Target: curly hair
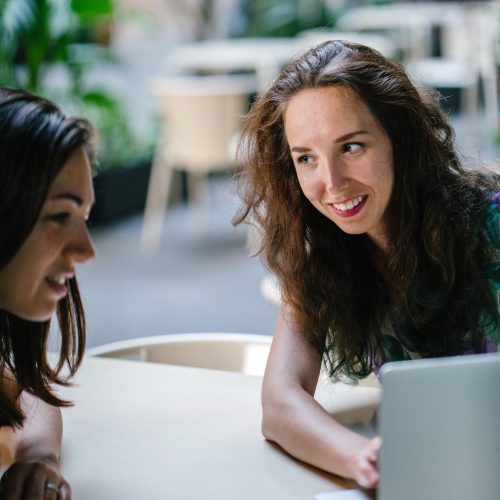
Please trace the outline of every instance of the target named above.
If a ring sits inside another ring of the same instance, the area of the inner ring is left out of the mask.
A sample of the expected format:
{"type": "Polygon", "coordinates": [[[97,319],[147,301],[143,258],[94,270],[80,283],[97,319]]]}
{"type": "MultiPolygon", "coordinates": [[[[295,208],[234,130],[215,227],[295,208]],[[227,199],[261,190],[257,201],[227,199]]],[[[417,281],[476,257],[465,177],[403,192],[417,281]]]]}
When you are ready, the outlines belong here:
{"type": "MultiPolygon", "coordinates": [[[[67,117],[52,103],[22,90],[0,87],[0,94],[0,229],[0,269],[4,268],[16,254],[32,230],[38,218],[51,184],[73,152],[83,147],[89,158],[93,160],[93,150],[91,146],[92,127],[86,120],[67,117]]],[[[73,375],[83,359],[85,344],[85,318],[77,282],[75,277],[68,280],[68,294],[58,303],[56,312],[61,334],[59,356],[53,369],[47,357],[50,331],[50,321],[40,322],[29,321],[18,317],[4,310],[0,310],[0,376],[14,377],[18,391],[26,390],[53,406],[69,406],[69,402],[59,398],[52,389],[52,384],[67,385],[67,377],[60,375],[64,365],[68,367],[68,376],[73,375]]],[[[22,426],[24,415],[10,392],[1,385],[0,390],[0,426],[22,426]]]]}
{"type": "Polygon", "coordinates": [[[368,375],[383,351],[381,328],[391,305],[396,305],[406,333],[402,342],[407,349],[426,357],[460,354],[468,350],[481,351],[484,329],[497,323],[497,304],[488,284],[485,268],[491,246],[483,227],[489,203],[488,192],[499,188],[495,177],[463,168],[454,147],[454,133],[441,109],[435,91],[418,90],[398,63],[389,60],[371,48],[343,41],[329,41],[312,48],[283,70],[268,90],[256,99],[247,117],[238,150],[239,190],[243,206],[232,220],[234,224],[249,222],[256,225],[262,233],[260,253],[266,266],[279,280],[283,301],[292,308],[295,321],[305,338],[322,356],[332,378],[343,376],[358,379],[368,375]],[[395,185],[383,220],[391,247],[381,256],[367,235],[347,235],[313,207],[301,191],[285,136],[283,116],[289,100],[301,90],[342,85],[365,104],[391,140],[395,185]],[[398,294],[391,293],[376,267],[374,253],[386,270],[398,294]]]}

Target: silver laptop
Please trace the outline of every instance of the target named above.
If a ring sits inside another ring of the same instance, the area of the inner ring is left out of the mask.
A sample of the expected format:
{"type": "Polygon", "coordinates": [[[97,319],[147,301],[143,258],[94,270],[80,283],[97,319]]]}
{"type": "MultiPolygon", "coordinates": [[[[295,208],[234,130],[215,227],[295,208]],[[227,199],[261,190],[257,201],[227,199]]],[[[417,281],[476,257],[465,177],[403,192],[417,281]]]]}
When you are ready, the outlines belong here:
{"type": "Polygon", "coordinates": [[[453,357],[388,363],[381,368],[381,380],[383,388],[379,417],[379,434],[383,440],[380,461],[381,478],[378,491],[351,490],[317,495],[315,500],[356,500],[377,498],[377,500],[500,500],[500,354],[481,354],[453,357]]]}
{"type": "Polygon", "coordinates": [[[380,411],[380,434],[383,439],[380,461],[381,478],[377,496],[378,500],[500,500],[500,354],[480,354],[436,359],[396,362],[386,364],[382,367],[381,378],[383,389],[380,411]]]}

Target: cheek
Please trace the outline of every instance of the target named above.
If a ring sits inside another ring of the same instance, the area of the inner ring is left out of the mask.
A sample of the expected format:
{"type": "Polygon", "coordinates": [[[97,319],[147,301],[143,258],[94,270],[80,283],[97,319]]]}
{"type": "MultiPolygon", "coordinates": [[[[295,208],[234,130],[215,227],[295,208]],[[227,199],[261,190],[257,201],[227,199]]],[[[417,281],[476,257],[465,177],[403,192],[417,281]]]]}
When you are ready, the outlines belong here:
{"type": "Polygon", "coordinates": [[[64,241],[66,241],[68,237],[68,228],[52,227],[47,227],[44,231],[40,233],[38,241],[38,245],[43,249],[44,256],[48,259],[53,258],[54,254],[57,254],[64,245],[64,241]]]}
{"type": "Polygon", "coordinates": [[[308,176],[303,174],[299,175],[297,174],[298,181],[301,189],[306,198],[310,200],[315,199],[319,197],[321,193],[321,189],[320,184],[317,179],[312,176],[308,176]]]}
{"type": "Polygon", "coordinates": [[[61,234],[63,233],[63,229],[60,227],[47,224],[43,231],[40,231],[39,235],[40,241],[41,239],[47,246],[55,242],[61,238],[61,234]]]}
{"type": "Polygon", "coordinates": [[[22,257],[27,271],[29,269],[29,273],[35,276],[46,272],[46,268],[54,258],[60,247],[59,241],[61,238],[58,233],[57,229],[50,228],[46,227],[38,227],[36,231],[32,233],[27,241],[22,253],[22,257]]]}
{"type": "Polygon", "coordinates": [[[392,167],[386,169],[386,170],[384,178],[384,182],[385,196],[387,198],[387,202],[390,199],[392,194],[394,181],[394,176],[392,167]]]}

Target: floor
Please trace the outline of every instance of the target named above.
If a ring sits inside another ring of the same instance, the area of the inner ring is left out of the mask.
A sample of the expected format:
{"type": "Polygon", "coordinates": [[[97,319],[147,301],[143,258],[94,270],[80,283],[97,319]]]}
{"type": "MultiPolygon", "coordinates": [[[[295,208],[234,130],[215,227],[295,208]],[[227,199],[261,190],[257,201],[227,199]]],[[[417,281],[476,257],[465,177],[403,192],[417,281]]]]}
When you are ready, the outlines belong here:
{"type": "Polygon", "coordinates": [[[81,266],[78,275],[88,321],[88,347],[134,337],[183,332],[236,332],[266,334],[272,334],[278,309],[276,305],[265,299],[260,288],[265,271],[258,257],[251,257],[246,249],[247,229],[243,227],[234,228],[230,221],[238,205],[234,194],[232,180],[224,177],[210,179],[210,192],[206,203],[198,206],[177,206],[167,211],[160,249],[152,258],[141,254],[139,243],[143,215],[133,216],[114,225],[94,228],[92,234],[97,250],[97,258],[91,263],[81,266]]]}

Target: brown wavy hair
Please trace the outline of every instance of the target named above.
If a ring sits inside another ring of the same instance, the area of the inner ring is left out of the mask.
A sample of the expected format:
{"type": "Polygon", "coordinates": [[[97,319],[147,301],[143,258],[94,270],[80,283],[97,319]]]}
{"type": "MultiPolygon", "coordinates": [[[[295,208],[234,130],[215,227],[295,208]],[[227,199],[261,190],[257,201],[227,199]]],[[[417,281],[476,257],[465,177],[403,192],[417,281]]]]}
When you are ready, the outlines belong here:
{"type": "Polygon", "coordinates": [[[234,224],[249,222],[260,228],[262,238],[260,252],[266,266],[279,280],[283,301],[292,308],[298,328],[323,358],[332,378],[346,375],[355,379],[369,375],[377,359],[384,358],[381,329],[392,303],[397,306],[405,335],[401,340],[407,349],[427,357],[459,354],[469,350],[479,352],[483,349],[484,329],[495,327],[498,317],[496,302],[487,281],[485,268],[491,245],[483,228],[489,202],[487,192],[498,190],[498,181],[491,176],[463,168],[454,147],[454,133],[440,107],[436,92],[417,90],[401,66],[368,47],[343,41],[329,41],[314,47],[285,68],[269,89],[256,99],[247,117],[238,150],[240,196],[244,204],[233,220],[234,224]],[[340,86],[352,91],[368,108],[391,140],[393,156],[394,187],[384,220],[391,245],[386,254],[381,255],[367,236],[346,234],[313,207],[301,192],[284,132],[283,114],[290,99],[303,89],[340,86]],[[392,295],[376,267],[378,258],[398,293],[392,295]]]}
{"type": "MultiPolygon", "coordinates": [[[[51,184],[73,152],[83,147],[92,161],[93,151],[91,146],[92,126],[85,120],[66,116],[52,103],[22,90],[0,87],[0,269],[7,265],[25,241],[36,223],[51,184]]],[[[70,278],[68,282],[68,294],[58,303],[56,312],[60,333],[59,353],[53,368],[48,358],[50,321],[35,322],[22,319],[0,308],[0,376],[15,379],[18,395],[24,389],[52,406],[69,406],[69,402],[59,398],[53,391],[53,384],[68,385],[67,379],[74,374],[83,359],[85,344],[85,318],[76,278],[70,278]],[[68,369],[65,377],[61,374],[65,365],[68,369]]],[[[25,418],[16,399],[4,384],[0,388],[0,426],[21,426],[25,418]]]]}

